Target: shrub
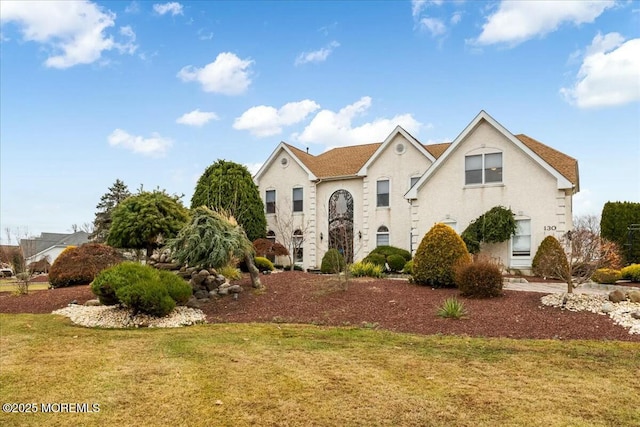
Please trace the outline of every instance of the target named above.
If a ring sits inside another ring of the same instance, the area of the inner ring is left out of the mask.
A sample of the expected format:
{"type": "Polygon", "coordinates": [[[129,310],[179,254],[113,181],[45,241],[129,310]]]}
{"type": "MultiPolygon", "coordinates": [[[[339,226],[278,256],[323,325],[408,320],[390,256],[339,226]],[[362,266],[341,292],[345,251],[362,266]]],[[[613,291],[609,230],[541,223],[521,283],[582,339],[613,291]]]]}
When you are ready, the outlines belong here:
{"type": "Polygon", "coordinates": [[[372,263],[366,262],[358,262],[351,265],[350,272],[355,277],[367,277],[382,278],[384,275],[383,268],[380,266],[372,263]]]}
{"type": "Polygon", "coordinates": [[[68,247],[60,254],[51,267],[49,271],[49,280],[51,287],[55,288],[86,284],[92,282],[98,273],[103,270],[120,262],[124,259],[117,250],[107,245],[96,243],[88,243],[77,247],[68,247]]]}
{"type": "Polygon", "coordinates": [[[395,254],[388,256],[387,261],[387,262],[391,271],[395,272],[399,272],[403,270],[404,266],[407,261],[403,256],[396,254],[395,254]]]}
{"type": "Polygon", "coordinates": [[[404,258],[405,262],[411,260],[411,253],[404,249],[399,248],[392,246],[388,246],[384,245],[382,246],[378,246],[372,250],[370,254],[380,254],[384,255],[387,260],[390,256],[395,255],[399,255],[404,258]]]}
{"type": "Polygon", "coordinates": [[[591,278],[594,282],[602,284],[612,284],[621,279],[622,278],[620,270],[611,269],[607,268],[603,268],[595,271],[591,278]]]}
{"type": "Polygon", "coordinates": [[[640,264],[633,264],[631,265],[623,268],[620,272],[621,273],[622,279],[629,280],[633,282],[640,282],[640,264]]]}
{"type": "Polygon", "coordinates": [[[275,267],[274,266],[272,262],[268,259],[264,257],[255,257],[254,261],[256,266],[260,272],[269,271],[273,271],[275,267]]]}
{"type": "Polygon", "coordinates": [[[532,263],[532,270],[534,275],[546,278],[555,278],[565,280],[569,273],[569,265],[565,253],[558,240],[552,236],[547,236],[541,243],[537,250],[532,263]]]}
{"type": "Polygon", "coordinates": [[[345,269],[345,260],[342,254],[336,249],[332,248],[327,251],[323,257],[321,265],[321,273],[339,273],[345,269]]]}
{"type": "Polygon", "coordinates": [[[118,289],[124,287],[137,283],[150,283],[157,279],[157,270],[134,262],[123,262],[113,267],[106,269],[99,273],[91,284],[91,289],[103,305],[114,305],[120,303],[120,301],[116,294],[118,289]]]}
{"type": "Polygon", "coordinates": [[[406,262],[403,268],[402,272],[406,274],[413,274],[413,267],[414,263],[412,259],[411,261],[406,262]]]}
{"type": "Polygon", "coordinates": [[[238,280],[242,278],[242,271],[238,268],[231,264],[230,264],[217,269],[218,273],[222,275],[226,278],[231,281],[236,280],[238,280]]]}
{"type": "Polygon", "coordinates": [[[386,259],[384,255],[379,253],[373,253],[373,252],[363,259],[363,262],[366,262],[374,264],[382,267],[385,268],[386,264],[386,259]]]}
{"type": "Polygon", "coordinates": [[[439,317],[459,319],[466,315],[467,313],[463,303],[459,301],[455,298],[449,298],[444,301],[442,306],[438,308],[437,313],[439,317]]]}
{"type": "Polygon", "coordinates": [[[169,294],[166,286],[164,286],[159,282],[155,282],[143,283],[140,282],[119,288],[115,293],[120,302],[124,304],[132,310],[134,315],[140,312],[159,317],[169,314],[175,307],[176,303],[169,294]]]}
{"type": "Polygon", "coordinates": [[[450,227],[441,223],[437,223],[424,236],[418,248],[414,258],[413,271],[413,278],[416,283],[436,287],[455,287],[454,268],[459,265],[467,264],[471,262],[471,258],[465,244],[458,234],[450,227]]]}
{"type": "Polygon", "coordinates": [[[187,303],[192,294],[192,289],[188,282],[174,273],[169,271],[159,270],[159,280],[166,288],[170,297],[175,301],[177,305],[183,305],[187,303]]]}
{"type": "Polygon", "coordinates": [[[487,258],[481,257],[472,263],[463,265],[456,270],[455,275],[456,283],[461,292],[461,296],[483,298],[496,297],[502,295],[503,281],[502,274],[498,265],[487,258]]]}

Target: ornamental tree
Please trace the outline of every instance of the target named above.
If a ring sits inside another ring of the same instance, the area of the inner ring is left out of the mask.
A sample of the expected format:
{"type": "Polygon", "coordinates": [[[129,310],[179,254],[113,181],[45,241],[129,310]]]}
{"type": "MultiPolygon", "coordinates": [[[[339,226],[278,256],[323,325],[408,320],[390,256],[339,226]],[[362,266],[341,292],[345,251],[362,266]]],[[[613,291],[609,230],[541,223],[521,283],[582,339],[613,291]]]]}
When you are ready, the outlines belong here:
{"type": "Polygon", "coordinates": [[[170,196],[164,191],[155,190],[151,192],[143,191],[120,202],[112,212],[112,222],[108,235],[107,244],[118,248],[137,249],[146,249],[147,260],[152,254],[154,249],[162,245],[164,240],[172,238],[178,233],[187,222],[189,217],[188,211],[182,204],[178,196],[170,196]]]}
{"type": "Polygon", "coordinates": [[[226,211],[236,219],[239,225],[243,227],[250,241],[266,237],[266,218],[263,205],[257,185],[253,181],[250,173],[245,166],[229,161],[219,160],[208,167],[199,179],[191,200],[191,209],[195,209],[201,206],[205,206],[217,211],[226,211]]]}
{"type": "Polygon", "coordinates": [[[251,275],[252,283],[255,288],[262,288],[258,270],[253,260],[254,250],[243,229],[238,224],[232,216],[201,206],[193,211],[191,221],[178,233],[176,237],[168,242],[168,246],[171,250],[173,258],[181,263],[196,267],[209,268],[217,268],[227,265],[234,259],[241,259],[245,261],[251,275]]]}

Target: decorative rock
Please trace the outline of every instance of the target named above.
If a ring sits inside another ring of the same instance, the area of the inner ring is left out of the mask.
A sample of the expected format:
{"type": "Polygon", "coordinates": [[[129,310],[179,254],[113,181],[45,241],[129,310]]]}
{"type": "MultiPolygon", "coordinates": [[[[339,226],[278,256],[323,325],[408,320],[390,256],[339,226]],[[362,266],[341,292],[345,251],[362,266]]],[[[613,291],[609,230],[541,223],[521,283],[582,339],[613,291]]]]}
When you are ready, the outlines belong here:
{"type": "Polygon", "coordinates": [[[217,290],[213,290],[209,292],[209,297],[212,298],[217,297],[218,295],[218,294],[217,290]]]}
{"type": "Polygon", "coordinates": [[[210,274],[208,270],[204,269],[203,269],[199,271],[198,275],[203,277],[204,278],[208,277],[210,274]]]}
{"type": "Polygon", "coordinates": [[[201,290],[197,290],[194,294],[193,296],[199,300],[208,298],[209,295],[207,291],[201,290]]]}
{"type": "Polygon", "coordinates": [[[640,320],[640,309],[639,311],[635,311],[630,314],[632,318],[639,320],[640,320]]]}
{"type": "Polygon", "coordinates": [[[626,298],[625,293],[620,290],[615,290],[609,293],[609,300],[614,303],[618,303],[626,300],[626,298]]]}
{"type": "Polygon", "coordinates": [[[86,306],[100,306],[101,304],[99,300],[97,299],[90,299],[92,300],[88,300],[83,304],[86,306]]]}
{"type": "Polygon", "coordinates": [[[229,287],[221,287],[223,286],[219,287],[217,291],[218,295],[224,296],[229,294],[229,287]]]}
{"type": "Polygon", "coordinates": [[[199,309],[200,307],[200,305],[197,299],[193,296],[191,296],[185,305],[190,308],[199,309]]]}
{"type": "Polygon", "coordinates": [[[163,262],[159,262],[154,265],[155,268],[162,270],[176,270],[179,268],[179,264],[177,263],[163,262]]]}
{"type": "Polygon", "coordinates": [[[239,285],[233,285],[228,288],[229,292],[236,294],[242,292],[242,287],[239,285]]]}
{"type": "Polygon", "coordinates": [[[627,292],[627,295],[629,299],[632,303],[640,303],[640,291],[634,290],[627,292]]]}
{"type": "Polygon", "coordinates": [[[613,304],[610,302],[605,302],[602,306],[601,310],[600,311],[604,313],[609,313],[613,312],[615,308],[613,304]]]}

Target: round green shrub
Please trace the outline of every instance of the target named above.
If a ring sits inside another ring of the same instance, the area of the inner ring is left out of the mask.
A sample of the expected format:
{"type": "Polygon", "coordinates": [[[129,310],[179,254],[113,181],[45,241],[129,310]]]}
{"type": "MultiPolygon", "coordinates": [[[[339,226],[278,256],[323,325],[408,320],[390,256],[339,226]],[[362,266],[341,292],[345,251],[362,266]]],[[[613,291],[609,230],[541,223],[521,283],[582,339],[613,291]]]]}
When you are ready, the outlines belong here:
{"type": "Polygon", "coordinates": [[[137,283],[122,287],[116,291],[116,295],[120,302],[133,310],[133,314],[142,313],[160,317],[167,315],[175,308],[176,302],[170,296],[166,286],[159,282],[137,283]]]}
{"type": "Polygon", "coordinates": [[[413,267],[414,263],[412,259],[411,261],[406,262],[403,268],[402,272],[406,274],[413,274],[413,267]]]}
{"type": "Polygon", "coordinates": [[[363,260],[363,262],[366,262],[374,264],[380,266],[384,268],[386,265],[386,258],[383,254],[377,253],[373,253],[373,252],[366,256],[363,260]]]}
{"type": "Polygon", "coordinates": [[[618,270],[606,268],[596,270],[591,278],[595,282],[601,284],[613,284],[622,278],[621,272],[618,270]]]}
{"type": "Polygon", "coordinates": [[[640,282],[640,264],[632,264],[622,269],[621,272],[622,279],[629,280],[633,282],[640,282]]]}
{"type": "Polygon", "coordinates": [[[331,273],[333,274],[341,272],[345,269],[345,260],[343,255],[336,249],[332,248],[327,251],[323,257],[321,265],[321,273],[331,273]]]}
{"type": "Polygon", "coordinates": [[[271,271],[273,271],[275,268],[272,262],[268,259],[264,257],[255,257],[254,262],[256,266],[260,272],[271,271]]]}
{"type": "Polygon", "coordinates": [[[532,263],[532,271],[534,275],[546,278],[551,278],[564,279],[570,274],[568,262],[564,251],[558,240],[552,236],[547,236],[541,243],[537,250],[532,263]]]}
{"type": "Polygon", "coordinates": [[[188,282],[173,272],[162,270],[158,271],[160,281],[166,288],[170,297],[174,300],[177,305],[185,305],[191,296],[192,294],[192,289],[188,282]]]}
{"type": "Polygon", "coordinates": [[[137,283],[150,283],[158,280],[158,271],[148,266],[144,266],[135,262],[124,262],[104,270],[99,273],[91,284],[91,289],[103,305],[113,305],[121,303],[116,293],[119,288],[128,286],[137,283]]]}
{"type": "Polygon", "coordinates": [[[70,286],[86,284],[92,282],[97,274],[104,269],[119,263],[124,260],[121,254],[114,248],[103,244],[95,243],[88,243],[77,247],[71,247],[64,250],[56,259],[49,271],[49,281],[52,288],[66,287],[70,286]]]}
{"type": "Polygon", "coordinates": [[[407,261],[402,255],[396,254],[392,254],[387,257],[387,262],[391,271],[394,272],[401,272],[403,269],[407,261]]]}
{"type": "Polygon", "coordinates": [[[470,264],[464,265],[456,269],[455,275],[456,283],[461,292],[461,295],[466,297],[487,298],[501,296],[503,287],[503,278],[500,268],[494,263],[487,259],[481,258],[470,264]]]}
{"type": "Polygon", "coordinates": [[[394,255],[399,255],[404,258],[405,262],[411,260],[412,257],[410,252],[404,249],[392,246],[382,245],[383,246],[378,246],[369,253],[372,254],[380,254],[384,255],[387,260],[389,256],[394,255]]]}
{"type": "Polygon", "coordinates": [[[455,287],[454,269],[460,266],[471,262],[471,258],[469,253],[465,244],[458,234],[450,227],[442,223],[438,223],[431,228],[424,236],[417,250],[414,258],[413,271],[413,278],[415,283],[435,287],[455,287]]]}

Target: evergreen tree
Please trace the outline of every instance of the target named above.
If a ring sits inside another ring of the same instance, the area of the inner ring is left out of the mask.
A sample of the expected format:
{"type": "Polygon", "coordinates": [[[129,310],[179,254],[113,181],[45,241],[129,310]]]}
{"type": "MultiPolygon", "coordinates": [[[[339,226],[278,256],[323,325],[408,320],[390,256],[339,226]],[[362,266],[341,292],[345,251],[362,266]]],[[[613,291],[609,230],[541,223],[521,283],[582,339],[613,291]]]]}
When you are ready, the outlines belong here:
{"type": "Polygon", "coordinates": [[[94,228],[89,237],[91,240],[97,243],[104,243],[107,239],[109,230],[111,226],[112,220],[111,216],[114,209],[117,205],[131,195],[126,184],[118,178],[113,185],[109,187],[108,192],[101,197],[100,202],[96,207],[97,210],[93,224],[94,228]]]}
{"type": "Polygon", "coordinates": [[[219,160],[207,168],[198,181],[191,202],[191,209],[205,206],[217,211],[226,211],[235,218],[240,226],[245,230],[247,236],[250,241],[266,237],[266,220],[263,203],[260,197],[259,191],[246,167],[236,163],[223,160],[219,160]]]}
{"type": "Polygon", "coordinates": [[[151,256],[154,249],[162,245],[163,240],[175,237],[189,219],[189,212],[182,204],[178,196],[170,196],[163,191],[155,190],[151,192],[143,191],[124,200],[115,207],[112,214],[112,223],[108,235],[107,244],[118,248],[137,249],[146,249],[147,259],[151,256]]]}

